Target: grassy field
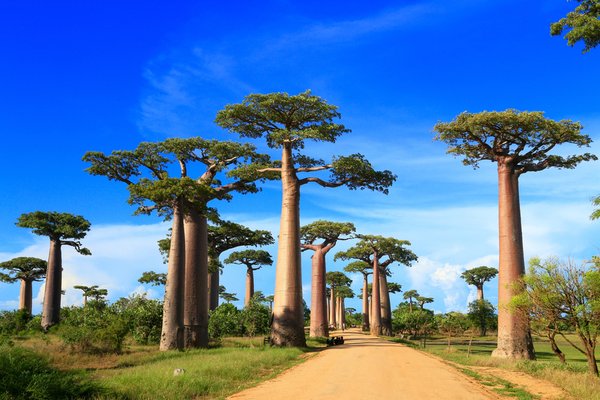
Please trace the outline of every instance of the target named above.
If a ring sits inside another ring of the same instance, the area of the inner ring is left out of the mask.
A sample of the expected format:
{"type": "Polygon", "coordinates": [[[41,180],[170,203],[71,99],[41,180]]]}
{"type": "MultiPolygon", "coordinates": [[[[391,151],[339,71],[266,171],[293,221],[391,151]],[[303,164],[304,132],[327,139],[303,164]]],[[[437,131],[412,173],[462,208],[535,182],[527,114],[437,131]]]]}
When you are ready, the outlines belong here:
{"type": "MultiPolygon", "coordinates": [[[[263,345],[262,338],[227,338],[210,349],[184,351],[159,352],[156,346],[129,346],[122,355],[84,355],[68,351],[57,338],[50,336],[34,336],[15,341],[16,345],[10,351],[6,350],[7,360],[0,370],[15,367],[11,363],[16,358],[22,358],[21,350],[31,350],[44,356],[30,363],[45,364],[40,380],[57,379],[57,375],[66,382],[63,386],[56,388],[52,398],[137,399],[220,399],[263,381],[302,361],[312,352],[317,351],[324,344],[310,340],[309,347],[303,349],[293,348],[274,348],[263,345]],[[65,390],[74,380],[82,386],[71,394],[65,390]],[[183,369],[182,375],[174,375],[175,369],[183,369]]],[[[43,390],[38,387],[39,395],[24,398],[43,398],[43,390]]],[[[0,389],[0,399],[13,397],[3,397],[0,389]]]]}
{"type": "MultiPolygon", "coordinates": [[[[594,376],[587,373],[587,364],[585,356],[570,345],[562,338],[556,338],[559,347],[566,357],[567,365],[562,365],[552,351],[548,342],[542,338],[534,338],[534,345],[537,357],[537,361],[523,361],[515,362],[491,358],[491,353],[496,348],[495,337],[475,337],[469,353],[468,338],[452,338],[450,347],[446,338],[440,337],[434,337],[427,340],[425,349],[421,341],[408,341],[396,339],[392,340],[406,343],[458,364],[469,366],[483,366],[496,367],[521,371],[549,381],[562,388],[576,399],[600,400],[600,378],[594,376]]],[[[600,352],[597,348],[596,358],[600,360],[600,352]]],[[[576,342],[578,338],[574,336],[568,338],[576,342]]],[[[528,398],[524,397],[514,396],[520,398],[528,398]]]]}

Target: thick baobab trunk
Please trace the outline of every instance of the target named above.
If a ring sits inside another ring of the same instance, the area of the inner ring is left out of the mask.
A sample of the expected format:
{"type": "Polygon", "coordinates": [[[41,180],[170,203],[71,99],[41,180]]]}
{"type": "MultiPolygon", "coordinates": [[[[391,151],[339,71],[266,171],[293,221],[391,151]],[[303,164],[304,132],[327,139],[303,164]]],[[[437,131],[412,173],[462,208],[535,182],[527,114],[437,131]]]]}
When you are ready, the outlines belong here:
{"type": "Polygon", "coordinates": [[[368,291],[368,279],[367,275],[364,275],[364,279],[362,293],[362,330],[365,331],[369,331],[369,303],[368,296],[369,298],[368,291]]]}
{"type": "Polygon", "coordinates": [[[310,331],[310,337],[328,337],[327,312],[327,308],[326,303],[327,299],[326,292],[326,277],[325,254],[322,249],[315,246],[315,251],[312,257],[312,269],[311,292],[311,308],[310,331]]]}
{"type": "Polygon", "coordinates": [[[183,348],[184,327],[183,322],[184,298],[185,250],[183,217],[180,206],[175,206],[173,212],[173,220],[171,236],[171,243],[169,253],[167,278],[163,308],[163,320],[160,344],[160,350],[163,351],[183,348]]]}
{"type": "Polygon", "coordinates": [[[208,251],[207,218],[191,207],[187,207],[184,219],[185,247],[184,310],[184,348],[208,347],[208,251]]]}
{"type": "Polygon", "coordinates": [[[382,335],[389,336],[393,336],[392,326],[391,311],[389,292],[387,284],[387,278],[385,272],[379,274],[380,279],[380,283],[379,288],[380,292],[381,316],[381,327],[382,335]]]}
{"type": "Polygon", "coordinates": [[[279,237],[273,312],[273,321],[271,333],[271,343],[280,346],[305,346],[304,323],[302,295],[300,242],[299,223],[300,188],[294,167],[291,143],[283,143],[281,174],[282,184],[282,206],[279,237]]]}
{"type": "Polygon", "coordinates": [[[380,291],[379,287],[380,283],[380,274],[379,265],[377,257],[377,252],[374,252],[373,261],[373,281],[372,285],[371,318],[370,331],[372,335],[380,336],[382,332],[381,321],[380,296],[380,291]]]}
{"type": "Polygon", "coordinates": [[[219,304],[219,295],[220,275],[220,271],[210,272],[208,282],[209,292],[208,296],[209,300],[209,310],[213,310],[217,308],[219,304]]]}
{"type": "Polygon", "coordinates": [[[343,298],[339,297],[336,300],[336,317],[337,323],[336,328],[338,329],[342,329],[343,331],[343,321],[342,308],[343,298]]]}
{"type": "Polygon", "coordinates": [[[492,356],[502,358],[525,359],[534,359],[535,355],[529,327],[529,321],[525,313],[509,310],[509,303],[516,292],[516,284],[525,272],[524,254],[522,238],[518,180],[518,175],[514,170],[511,163],[498,161],[499,229],[498,322],[498,347],[493,351],[492,356]]]}
{"type": "Polygon", "coordinates": [[[245,299],[244,303],[245,307],[249,307],[251,298],[254,294],[254,278],[253,274],[254,270],[250,267],[248,267],[246,273],[246,280],[245,295],[245,299]]]}
{"type": "Polygon", "coordinates": [[[483,289],[483,285],[478,285],[477,287],[476,285],[477,291],[477,300],[480,301],[484,299],[483,289]]]}
{"type": "Polygon", "coordinates": [[[21,279],[20,286],[19,309],[24,310],[30,315],[32,315],[32,281],[28,279],[21,279]]]}
{"type": "Polygon", "coordinates": [[[42,320],[41,324],[43,329],[46,330],[50,327],[58,323],[60,318],[62,275],[62,266],[61,243],[59,239],[50,239],[50,246],[46,277],[43,308],[42,313],[42,320]]]}
{"type": "Polygon", "coordinates": [[[329,325],[334,327],[334,329],[337,325],[336,310],[336,302],[335,291],[334,286],[331,286],[330,291],[329,312],[330,310],[329,317],[329,325]]]}

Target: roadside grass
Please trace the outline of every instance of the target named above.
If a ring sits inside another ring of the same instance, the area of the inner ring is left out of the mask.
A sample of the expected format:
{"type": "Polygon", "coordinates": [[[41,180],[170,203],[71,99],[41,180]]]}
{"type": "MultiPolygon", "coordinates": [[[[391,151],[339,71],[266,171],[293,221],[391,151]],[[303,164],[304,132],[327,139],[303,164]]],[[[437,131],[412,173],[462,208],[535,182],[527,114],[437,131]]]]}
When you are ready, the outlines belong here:
{"type": "MultiPolygon", "coordinates": [[[[393,341],[401,342],[428,352],[455,363],[465,366],[479,366],[503,368],[527,373],[531,375],[551,382],[564,390],[576,399],[600,400],[600,379],[587,372],[587,364],[585,356],[572,347],[562,338],[557,338],[558,345],[565,355],[567,364],[562,365],[552,351],[548,341],[538,337],[534,338],[534,345],[537,357],[537,361],[512,361],[492,358],[491,353],[496,348],[495,337],[475,337],[469,353],[468,337],[452,338],[450,347],[445,337],[432,337],[427,340],[425,349],[421,346],[423,342],[415,340],[405,340],[394,338],[393,341]]],[[[573,335],[569,340],[578,340],[573,335]]],[[[600,358],[600,351],[597,351],[597,359],[600,358]]]]}
{"type": "MultiPolygon", "coordinates": [[[[111,399],[220,399],[273,377],[284,370],[303,361],[310,352],[314,352],[325,346],[325,339],[307,339],[307,348],[280,348],[264,345],[264,337],[226,337],[217,342],[211,342],[209,349],[160,352],[157,346],[142,346],[129,343],[122,354],[91,355],[71,352],[57,336],[36,334],[13,339],[14,346],[11,351],[37,355],[48,371],[41,379],[50,373],[54,380],[69,382],[73,386],[72,390],[59,385],[56,389],[39,387],[39,397],[26,398],[78,398],[111,399]],[[53,390],[51,397],[43,397],[44,390],[53,390]],[[174,376],[175,369],[184,369],[183,374],[174,376]]],[[[0,385],[0,400],[14,397],[3,395],[0,385]]]]}

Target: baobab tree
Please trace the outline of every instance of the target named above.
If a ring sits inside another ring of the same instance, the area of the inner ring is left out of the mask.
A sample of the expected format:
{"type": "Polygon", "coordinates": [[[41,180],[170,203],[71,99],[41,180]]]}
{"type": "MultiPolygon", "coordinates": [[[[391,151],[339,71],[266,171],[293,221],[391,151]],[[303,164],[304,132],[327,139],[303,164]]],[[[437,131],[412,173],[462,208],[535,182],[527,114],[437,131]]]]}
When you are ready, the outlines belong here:
{"type": "Polygon", "coordinates": [[[338,322],[338,328],[345,330],[345,298],[352,298],[355,296],[354,293],[350,287],[345,285],[343,285],[336,288],[335,294],[336,298],[336,319],[338,322]]]}
{"type": "Polygon", "coordinates": [[[435,139],[449,144],[448,153],[463,157],[463,164],[477,168],[481,160],[488,160],[497,163],[498,179],[499,248],[498,347],[493,353],[495,357],[532,359],[535,357],[529,327],[528,319],[518,312],[511,312],[507,306],[517,290],[515,283],[525,274],[519,193],[519,178],[523,173],[540,171],[549,168],[573,168],[583,161],[598,159],[594,154],[586,153],[580,155],[562,156],[549,153],[557,146],[563,144],[572,144],[578,147],[588,147],[592,140],[586,135],[581,134],[582,124],[568,120],[555,121],[544,117],[543,112],[522,112],[510,109],[500,112],[462,113],[453,121],[447,123],[441,122],[435,125],[434,130],[438,133],[435,139]]]}
{"type": "Polygon", "coordinates": [[[98,301],[105,297],[108,293],[108,289],[102,289],[97,285],[90,286],[80,285],[76,285],[72,287],[76,289],[82,290],[83,294],[83,305],[86,306],[88,301],[88,297],[94,298],[94,300],[98,301]]]}
{"type": "Polygon", "coordinates": [[[424,309],[424,305],[427,304],[431,303],[435,300],[431,297],[427,297],[421,296],[420,295],[416,297],[416,303],[420,306],[418,307],[422,310],[424,309]]]}
{"type": "Polygon", "coordinates": [[[267,251],[261,250],[253,250],[250,249],[246,250],[233,252],[223,261],[227,264],[234,264],[246,266],[246,290],[244,303],[245,307],[248,307],[254,293],[254,272],[263,266],[272,265],[273,261],[271,256],[267,251]]]}
{"type": "Polygon", "coordinates": [[[550,28],[551,36],[561,35],[564,31],[568,31],[564,37],[566,39],[569,46],[573,46],[578,42],[582,41],[584,45],[583,54],[600,44],[600,0],[578,0],[579,4],[574,10],[570,12],[563,18],[556,22],[551,24],[550,28]]]}
{"type": "Polygon", "coordinates": [[[368,271],[373,267],[368,263],[360,260],[352,262],[345,267],[344,266],[344,270],[349,273],[359,273],[363,276],[362,301],[362,331],[369,331],[369,298],[370,294],[368,279],[368,275],[372,274],[372,271],[368,271]]]}
{"type": "Polygon", "coordinates": [[[337,253],[334,259],[348,260],[354,259],[366,262],[372,266],[373,270],[373,287],[371,307],[371,333],[375,335],[381,335],[392,336],[391,307],[388,288],[387,276],[391,274],[389,267],[394,263],[398,263],[409,267],[413,262],[417,260],[417,256],[410,250],[405,247],[410,245],[409,241],[373,235],[358,235],[361,239],[356,245],[345,251],[337,253]]]}
{"type": "Polygon", "coordinates": [[[109,155],[98,152],[88,152],[83,159],[92,165],[86,170],[93,175],[101,175],[127,184],[130,194],[129,203],[139,205],[137,212],[149,214],[154,211],[173,220],[171,235],[163,317],[163,331],[161,335],[161,350],[178,349],[185,347],[208,347],[208,242],[207,219],[211,212],[207,205],[210,200],[230,200],[233,192],[252,193],[258,190],[253,181],[261,179],[252,172],[255,163],[261,165],[268,160],[267,156],[257,154],[253,145],[213,140],[196,137],[187,139],[171,138],[159,143],[141,143],[135,151],[115,151],[109,155]],[[200,175],[192,179],[187,172],[194,163],[202,165],[200,175]],[[172,177],[168,174],[172,165],[179,165],[179,177],[172,177]],[[216,177],[220,174],[230,179],[224,183],[216,177]]]}
{"type": "Polygon", "coordinates": [[[220,255],[224,252],[238,247],[257,246],[265,246],[275,243],[272,234],[266,230],[253,230],[245,226],[229,221],[218,220],[214,225],[208,225],[209,269],[209,309],[212,310],[218,306],[218,290],[211,289],[220,287],[219,281],[221,265],[219,261],[220,255]]]}
{"type": "Polygon", "coordinates": [[[46,274],[47,268],[47,261],[33,257],[19,257],[0,263],[0,269],[8,272],[6,273],[0,273],[0,281],[10,283],[20,281],[19,310],[23,310],[32,316],[32,282],[42,280],[46,274]]]}
{"type": "Polygon", "coordinates": [[[91,226],[90,222],[81,216],[67,213],[34,211],[34,212],[22,214],[18,219],[16,225],[20,227],[31,228],[34,234],[47,237],[51,240],[47,268],[41,326],[45,330],[54,325],[59,323],[62,291],[62,246],[71,246],[81,255],[91,255],[90,250],[82,246],[80,240],[85,237],[91,226]]]}
{"type": "Polygon", "coordinates": [[[225,302],[230,303],[234,301],[238,301],[237,294],[235,293],[230,293],[226,291],[226,287],[220,284],[218,294],[219,292],[219,297],[223,299],[225,302]]]}
{"type": "Polygon", "coordinates": [[[329,291],[330,295],[329,308],[329,324],[336,327],[339,326],[340,321],[338,321],[338,299],[336,293],[340,288],[344,287],[348,287],[352,283],[351,279],[341,272],[338,271],[326,272],[326,281],[330,286],[329,291]]]}
{"type": "Polygon", "coordinates": [[[351,234],[356,230],[352,223],[345,223],[319,220],[301,227],[300,232],[302,242],[301,246],[302,250],[313,250],[312,261],[311,302],[310,337],[328,337],[326,285],[326,269],[325,256],[336,244],[338,240],[344,240],[349,239],[351,234]]]}
{"type": "Polygon", "coordinates": [[[257,171],[273,177],[278,175],[282,184],[282,205],[276,269],[275,296],[271,337],[272,344],[283,346],[305,346],[300,247],[300,188],[309,183],[315,183],[323,187],[338,187],[344,185],[350,189],[366,188],[386,193],[396,178],[390,171],[375,171],[367,160],[360,154],[336,157],[329,163],[308,156],[301,153],[309,140],[334,143],[338,137],[349,131],[344,125],[333,122],[341,116],[336,107],[307,91],[290,97],[287,93],[250,94],[240,104],[228,105],[216,115],[217,124],[244,137],[257,138],[265,137],[268,146],[282,151],[281,160],[257,171]],[[312,176],[298,177],[305,173],[313,173],[312,176]],[[322,175],[326,170],[330,173],[329,177],[322,175]]]}
{"type": "Polygon", "coordinates": [[[413,310],[413,299],[420,297],[419,293],[415,290],[414,289],[404,292],[403,297],[404,299],[409,301],[409,312],[412,312],[413,310]]]}
{"type": "Polygon", "coordinates": [[[461,276],[467,284],[475,286],[477,290],[477,300],[484,300],[484,293],[483,289],[484,283],[489,281],[494,278],[498,274],[498,270],[496,268],[484,266],[480,266],[475,268],[469,269],[463,272],[461,276]]]}

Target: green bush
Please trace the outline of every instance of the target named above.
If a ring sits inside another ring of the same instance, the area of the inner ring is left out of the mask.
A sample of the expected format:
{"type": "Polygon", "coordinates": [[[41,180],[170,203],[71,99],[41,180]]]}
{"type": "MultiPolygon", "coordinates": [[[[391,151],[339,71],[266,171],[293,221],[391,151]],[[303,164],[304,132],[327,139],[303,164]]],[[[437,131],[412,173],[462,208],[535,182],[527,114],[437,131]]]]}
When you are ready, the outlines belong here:
{"type": "Polygon", "coordinates": [[[253,298],[250,302],[248,307],[244,308],[241,312],[241,319],[245,336],[246,335],[252,337],[259,335],[268,333],[270,330],[270,312],[269,308],[262,304],[260,302],[253,298]]]}
{"type": "Polygon", "coordinates": [[[209,318],[209,336],[215,339],[219,339],[225,336],[236,336],[241,335],[242,329],[241,312],[231,303],[225,303],[218,306],[215,310],[211,311],[209,318]]]}
{"type": "Polygon", "coordinates": [[[59,371],[51,367],[46,359],[31,351],[17,347],[0,346],[0,399],[13,399],[17,400],[26,399],[30,400],[45,399],[71,399],[94,398],[104,392],[98,385],[80,373],[65,372],[59,371]]]}
{"type": "Polygon", "coordinates": [[[10,336],[19,334],[24,332],[28,330],[31,317],[27,311],[23,310],[16,310],[12,311],[0,311],[0,335],[10,336]]]}
{"type": "Polygon", "coordinates": [[[159,344],[162,325],[162,319],[163,305],[161,301],[146,298],[145,295],[135,295],[127,298],[122,298],[113,304],[113,309],[122,315],[128,323],[130,331],[135,341],[139,344],[159,344]]]}
{"type": "Polygon", "coordinates": [[[56,331],[66,344],[70,345],[72,350],[85,353],[120,353],[126,336],[129,332],[129,328],[128,323],[124,316],[105,304],[94,302],[82,307],[73,307],[65,308],[61,322],[56,331]]]}

